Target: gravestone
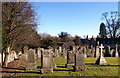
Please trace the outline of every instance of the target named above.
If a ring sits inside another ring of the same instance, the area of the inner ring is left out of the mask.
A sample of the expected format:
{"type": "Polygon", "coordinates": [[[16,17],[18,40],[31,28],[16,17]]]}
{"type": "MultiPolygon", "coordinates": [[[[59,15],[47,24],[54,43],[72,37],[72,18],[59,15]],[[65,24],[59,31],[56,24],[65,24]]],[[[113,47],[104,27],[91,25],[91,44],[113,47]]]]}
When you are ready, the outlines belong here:
{"type": "Polygon", "coordinates": [[[41,60],[41,73],[50,72],[54,73],[53,72],[53,53],[48,49],[44,49],[44,51],[42,51],[41,60]]]}
{"type": "Polygon", "coordinates": [[[57,49],[55,49],[54,57],[55,55],[55,57],[59,57],[59,54],[57,49]]]}
{"type": "Polygon", "coordinates": [[[41,58],[41,48],[37,48],[37,58],[41,58]]]}
{"type": "Polygon", "coordinates": [[[66,67],[71,67],[75,65],[75,55],[73,51],[68,51],[67,54],[67,62],[66,67]]]}
{"type": "Polygon", "coordinates": [[[96,46],[95,49],[95,57],[98,58],[99,56],[99,41],[98,41],[96,46]]]}
{"type": "Polygon", "coordinates": [[[102,54],[102,50],[104,47],[102,43],[100,47],[99,47],[101,50],[100,54],[101,52],[101,54],[99,58],[97,60],[95,64],[102,65],[107,65],[107,63],[105,59],[102,54]]]}
{"type": "Polygon", "coordinates": [[[110,46],[108,44],[105,50],[105,57],[110,57],[111,56],[110,53],[110,46]]]}
{"type": "Polygon", "coordinates": [[[21,54],[18,58],[19,60],[23,60],[27,61],[27,58],[28,54],[27,56],[28,50],[25,54],[21,54]]]}
{"type": "Polygon", "coordinates": [[[49,46],[47,48],[53,52],[53,47],[49,46]]]}
{"type": "Polygon", "coordinates": [[[85,62],[85,58],[84,54],[82,54],[76,53],[75,56],[75,64],[74,71],[76,72],[81,71],[85,71],[86,69],[85,62]]]}
{"type": "Polygon", "coordinates": [[[13,61],[18,58],[17,57],[17,56],[15,51],[11,51],[11,52],[8,57],[8,62],[7,60],[8,63],[13,61]]]}
{"type": "Polygon", "coordinates": [[[111,57],[114,57],[115,55],[115,50],[113,49],[110,51],[111,57]]]}
{"type": "Polygon", "coordinates": [[[37,67],[35,61],[35,50],[33,49],[29,49],[27,53],[27,63],[26,70],[33,70],[37,69],[37,67]]]}
{"type": "Polygon", "coordinates": [[[54,57],[53,60],[52,58],[53,68],[57,68],[57,67],[54,61],[54,57]]]}
{"type": "Polygon", "coordinates": [[[95,54],[95,47],[93,47],[92,50],[92,56],[96,55],[95,54]]]}
{"type": "Polygon", "coordinates": [[[28,51],[28,47],[26,46],[24,46],[23,49],[23,54],[24,54],[28,51]]]}
{"type": "Polygon", "coordinates": [[[62,49],[60,45],[59,48],[59,52],[62,52],[62,49]]]}
{"type": "Polygon", "coordinates": [[[76,49],[74,45],[73,48],[73,52],[76,52],[76,49]]]}
{"type": "Polygon", "coordinates": [[[86,52],[86,48],[84,46],[83,51],[85,58],[87,58],[86,52]]]}
{"type": "Polygon", "coordinates": [[[115,44],[115,57],[119,57],[118,50],[118,44],[115,44]]]}
{"type": "Polygon", "coordinates": [[[66,58],[67,58],[67,51],[64,47],[63,49],[63,57],[66,58]]]}

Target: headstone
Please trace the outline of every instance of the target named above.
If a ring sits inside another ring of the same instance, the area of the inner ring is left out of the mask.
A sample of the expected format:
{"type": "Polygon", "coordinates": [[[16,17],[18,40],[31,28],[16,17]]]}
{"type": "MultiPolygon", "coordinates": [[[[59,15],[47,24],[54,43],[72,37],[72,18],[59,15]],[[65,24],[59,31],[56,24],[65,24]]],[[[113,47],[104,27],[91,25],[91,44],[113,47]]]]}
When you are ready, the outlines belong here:
{"type": "Polygon", "coordinates": [[[111,57],[114,57],[115,55],[115,50],[113,49],[110,51],[111,57]]]}
{"type": "Polygon", "coordinates": [[[67,54],[67,62],[66,67],[71,67],[75,65],[75,55],[73,51],[68,51],[67,54]]]}
{"type": "Polygon", "coordinates": [[[41,58],[41,48],[37,48],[37,58],[41,58]]]}
{"type": "Polygon", "coordinates": [[[99,58],[98,59],[95,64],[102,65],[107,65],[107,63],[105,59],[102,54],[102,50],[104,47],[102,43],[100,47],[99,47],[101,50],[100,54],[101,52],[101,54],[99,58]]]}
{"type": "Polygon", "coordinates": [[[85,58],[84,54],[82,54],[76,53],[75,56],[75,64],[74,71],[76,72],[81,71],[85,71],[86,69],[85,62],[85,58]]]}
{"type": "Polygon", "coordinates": [[[29,47],[25,46],[23,48],[23,54],[26,54],[24,53],[28,51],[28,48],[29,47]]]}
{"type": "Polygon", "coordinates": [[[52,58],[53,68],[57,68],[57,67],[54,61],[54,58],[52,58]]]}
{"type": "Polygon", "coordinates": [[[119,57],[118,50],[118,44],[115,44],[115,49],[116,53],[115,51],[115,57],[119,57]]]}
{"type": "Polygon", "coordinates": [[[95,49],[95,57],[98,58],[99,56],[99,41],[98,41],[96,46],[95,49]]]}
{"type": "Polygon", "coordinates": [[[92,50],[92,56],[96,55],[95,54],[95,47],[93,47],[92,50]]]}
{"type": "Polygon", "coordinates": [[[74,45],[73,48],[73,52],[76,52],[76,49],[74,45]]]}
{"type": "Polygon", "coordinates": [[[60,45],[59,48],[59,52],[62,52],[62,49],[60,45]]]}
{"type": "Polygon", "coordinates": [[[93,45],[91,45],[90,47],[92,50],[93,46],[93,45]]]}
{"type": "Polygon", "coordinates": [[[49,46],[48,47],[49,50],[53,51],[53,47],[49,46]]]}
{"type": "Polygon", "coordinates": [[[8,57],[8,63],[13,61],[17,58],[16,55],[15,51],[11,51],[11,52],[8,57]]]}
{"type": "Polygon", "coordinates": [[[86,52],[86,48],[84,46],[83,51],[85,58],[87,58],[86,52]]]}
{"type": "Polygon", "coordinates": [[[27,53],[27,63],[26,70],[32,70],[37,69],[37,67],[35,61],[35,50],[33,49],[29,49],[27,53]]]}
{"type": "Polygon", "coordinates": [[[111,56],[110,53],[110,46],[108,45],[105,50],[105,57],[110,57],[111,56]]]}
{"type": "Polygon", "coordinates": [[[55,55],[55,57],[59,57],[59,54],[57,49],[55,49],[54,57],[55,55]]]}
{"type": "Polygon", "coordinates": [[[41,73],[50,72],[54,73],[53,72],[53,54],[50,50],[46,49],[45,48],[43,52],[42,50],[41,61],[41,65],[42,69],[41,67],[41,73]]]}
{"type": "Polygon", "coordinates": [[[66,58],[67,58],[67,51],[64,47],[63,52],[63,57],[66,58]]]}

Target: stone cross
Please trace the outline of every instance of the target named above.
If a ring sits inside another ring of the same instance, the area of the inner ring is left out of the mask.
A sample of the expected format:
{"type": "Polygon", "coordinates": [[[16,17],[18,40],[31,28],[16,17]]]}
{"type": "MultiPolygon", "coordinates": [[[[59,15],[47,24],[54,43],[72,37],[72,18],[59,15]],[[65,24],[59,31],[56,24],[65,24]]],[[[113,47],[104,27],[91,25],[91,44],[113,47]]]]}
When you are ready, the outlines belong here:
{"type": "Polygon", "coordinates": [[[103,57],[102,52],[102,50],[104,47],[102,43],[101,46],[98,48],[101,48],[101,56],[99,57],[103,57]]]}
{"type": "Polygon", "coordinates": [[[107,63],[105,59],[102,54],[102,50],[104,47],[102,43],[101,46],[98,48],[101,48],[101,55],[97,60],[95,64],[102,65],[107,65],[107,63]]]}

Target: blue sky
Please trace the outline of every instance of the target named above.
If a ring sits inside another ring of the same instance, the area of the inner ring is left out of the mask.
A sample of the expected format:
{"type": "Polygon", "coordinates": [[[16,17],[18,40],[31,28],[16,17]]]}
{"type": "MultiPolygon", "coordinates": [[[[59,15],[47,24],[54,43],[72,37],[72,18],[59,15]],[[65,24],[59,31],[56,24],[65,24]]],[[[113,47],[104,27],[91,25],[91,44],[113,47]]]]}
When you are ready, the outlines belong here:
{"type": "Polygon", "coordinates": [[[66,32],[67,32],[73,36],[77,35],[82,37],[88,35],[90,38],[93,34],[96,37],[99,33],[99,27],[101,22],[103,22],[103,20],[101,20],[102,16],[102,13],[106,12],[117,11],[118,9],[118,3],[116,2],[34,2],[33,5],[39,8],[34,11],[36,11],[38,20],[40,24],[37,29],[38,33],[47,33],[53,36],[58,36],[58,35],[61,31],[66,32]]]}

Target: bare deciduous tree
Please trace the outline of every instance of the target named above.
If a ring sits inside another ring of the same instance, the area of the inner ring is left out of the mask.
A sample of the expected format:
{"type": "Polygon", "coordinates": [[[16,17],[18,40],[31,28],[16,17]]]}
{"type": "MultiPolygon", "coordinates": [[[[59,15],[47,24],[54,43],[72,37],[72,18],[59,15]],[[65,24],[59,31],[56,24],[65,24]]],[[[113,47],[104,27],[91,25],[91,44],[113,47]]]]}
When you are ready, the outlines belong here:
{"type": "Polygon", "coordinates": [[[118,12],[116,11],[112,11],[109,18],[108,14],[109,16],[108,12],[106,12],[102,14],[104,19],[105,19],[106,23],[107,33],[108,37],[113,38],[118,38],[120,35],[120,24],[118,20],[118,12]]]}

